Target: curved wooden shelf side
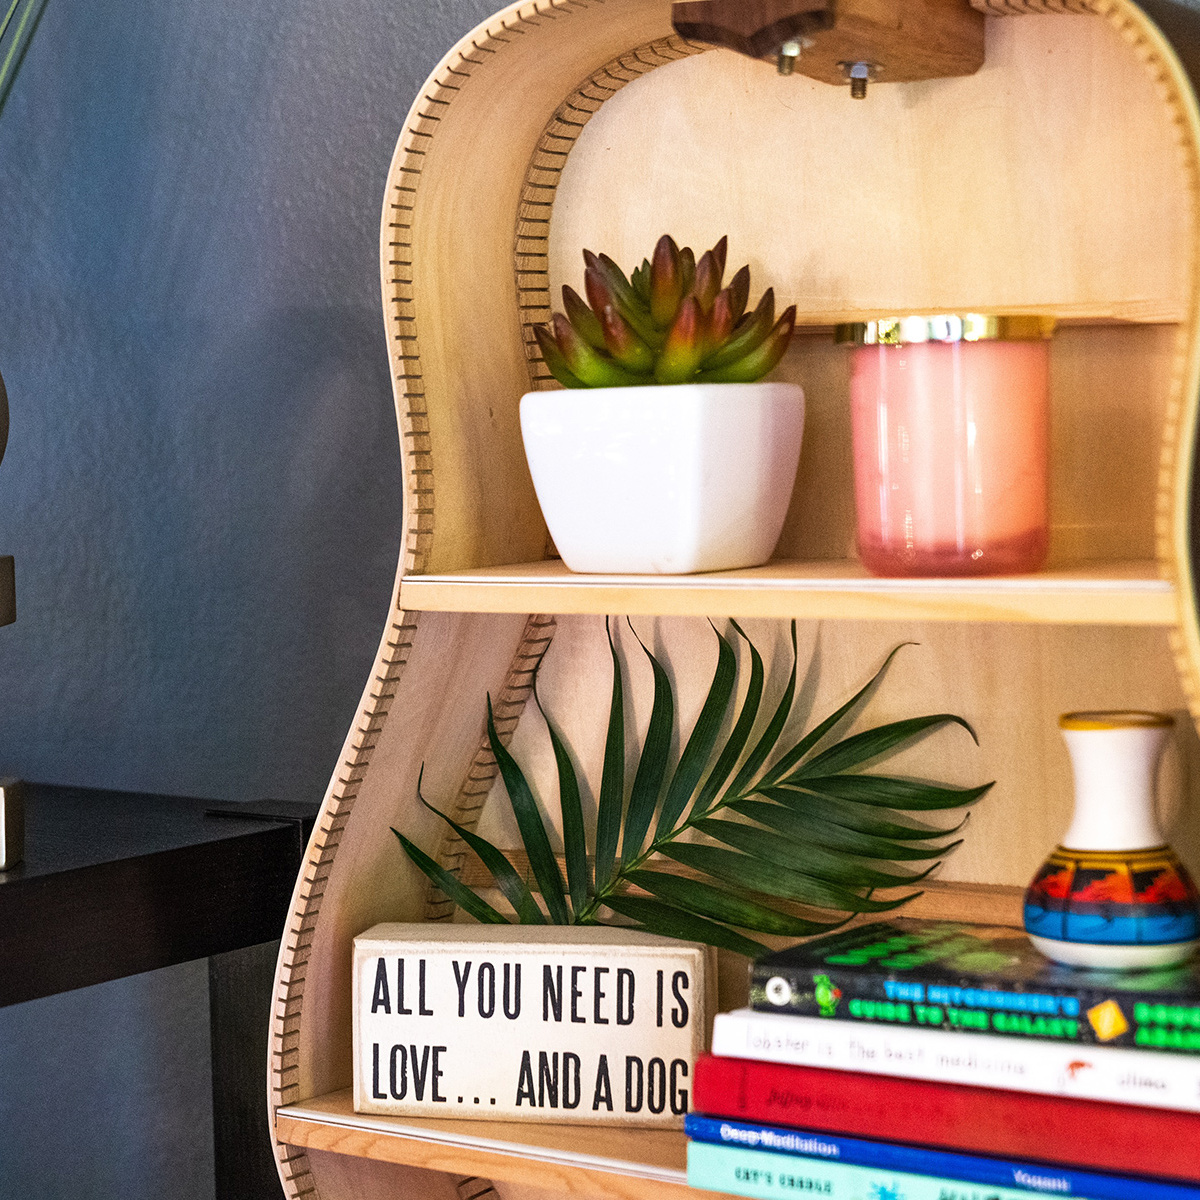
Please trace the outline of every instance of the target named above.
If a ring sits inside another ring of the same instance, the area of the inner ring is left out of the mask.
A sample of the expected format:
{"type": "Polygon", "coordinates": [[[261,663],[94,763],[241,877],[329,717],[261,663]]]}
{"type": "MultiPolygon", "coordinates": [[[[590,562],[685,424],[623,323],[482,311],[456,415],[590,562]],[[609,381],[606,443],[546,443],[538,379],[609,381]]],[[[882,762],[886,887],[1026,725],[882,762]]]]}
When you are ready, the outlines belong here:
{"type": "MultiPolygon", "coordinates": [[[[276,1145],[288,1197],[375,1200],[412,1185],[401,1164],[452,1169],[454,1137],[405,1147],[402,1132],[358,1130],[338,1093],[351,1083],[349,953],[352,936],[379,920],[449,920],[451,908],[400,855],[388,827],[397,826],[460,872],[466,851],[417,800],[416,787],[473,826],[497,774],[483,730],[482,696],[492,695],[503,740],[520,736],[520,717],[551,637],[576,670],[583,638],[610,604],[663,619],[664,637],[687,641],[710,605],[729,605],[773,631],[787,616],[830,621],[834,671],[847,669],[837,637],[857,639],[874,654],[898,625],[935,647],[914,697],[960,674],[972,704],[1024,703],[1025,682],[1054,676],[1030,703],[1051,704],[1071,653],[1084,661],[1091,687],[1110,658],[1134,700],[1200,712],[1200,635],[1188,541],[1200,374],[1200,109],[1172,48],[1131,0],[970,0],[989,17],[987,66],[974,76],[872,88],[871,109],[812,79],[778,79],[771,66],[688,43],[672,32],[668,0],[522,0],[466,36],[436,68],[408,114],[389,173],[381,231],[383,298],[404,471],[405,537],[391,616],[299,877],[279,962],[269,1062],[271,1106],[334,1104],[331,1123],[294,1108],[282,1123],[302,1145],[276,1145]],[[1077,318],[1056,348],[1060,397],[1059,552],[1043,577],[983,587],[877,588],[848,557],[851,516],[845,358],[820,334],[799,339],[779,370],[809,390],[809,424],[799,486],[777,561],[756,572],[647,586],[624,578],[572,580],[552,558],[521,446],[516,404],[522,392],[551,385],[530,330],[549,318],[554,288],[577,279],[582,244],[637,262],[663,228],[686,229],[697,246],[730,232],[759,285],[793,293],[814,326],[867,310],[1046,310],[1077,318]],[[969,630],[985,641],[993,662],[965,663],[969,630]],[[1012,658],[1025,674],[998,680],[1012,658]]],[[[626,1196],[620,1171],[559,1161],[539,1176],[534,1156],[505,1176],[514,1182],[626,1196]]],[[[1015,762],[1022,733],[1009,730],[997,758],[1015,762]]],[[[999,901],[1001,890],[984,888],[965,912],[999,901]]],[[[1200,768],[1200,740],[1190,739],[1183,769],[1200,768]]],[[[461,1160],[483,1170],[495,1147],[461,1160]]],[[[1026,831],[1034,839],[1056,818],[1051,811],[1026,831]]]]}

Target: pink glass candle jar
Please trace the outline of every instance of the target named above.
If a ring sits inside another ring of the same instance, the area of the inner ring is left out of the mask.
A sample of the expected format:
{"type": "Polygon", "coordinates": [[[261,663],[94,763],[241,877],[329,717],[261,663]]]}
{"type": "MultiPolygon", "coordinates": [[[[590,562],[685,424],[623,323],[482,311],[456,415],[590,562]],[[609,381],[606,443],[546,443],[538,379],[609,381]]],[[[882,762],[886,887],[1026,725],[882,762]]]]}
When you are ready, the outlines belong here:
{"type": "Polygon", "coordinates": [[[837,340],[854,343],[851,398],[858,551],[866,568],[882,576],[957,576],[1027,572],[1040,568],[1048,548],[1048,341],[1054,322],[1042,318],[969,315],[897,318],[837,327],[837,340]]]}

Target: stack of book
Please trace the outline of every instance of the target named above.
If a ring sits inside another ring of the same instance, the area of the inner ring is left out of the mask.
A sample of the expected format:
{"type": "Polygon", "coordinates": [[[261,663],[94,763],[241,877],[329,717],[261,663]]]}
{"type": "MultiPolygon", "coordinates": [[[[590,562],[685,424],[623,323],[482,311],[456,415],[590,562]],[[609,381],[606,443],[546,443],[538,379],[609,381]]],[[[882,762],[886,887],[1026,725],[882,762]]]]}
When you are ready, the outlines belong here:
{"type": "Polygon", "coordinates": [[[1200,965],[1129,973],[1086,971],[1050,964],[1017,929],[900,919],[863,925],[764,957],[751,968],[751,1007],[716,1016],[712,1052],[697,1062],[688,1128],[688,1179],[693,1187],[764,1199],[818,1195],[834,1200],[1027,1200],[1031,1192],[1109,1200],[1200,1200],[1200,965]]]}

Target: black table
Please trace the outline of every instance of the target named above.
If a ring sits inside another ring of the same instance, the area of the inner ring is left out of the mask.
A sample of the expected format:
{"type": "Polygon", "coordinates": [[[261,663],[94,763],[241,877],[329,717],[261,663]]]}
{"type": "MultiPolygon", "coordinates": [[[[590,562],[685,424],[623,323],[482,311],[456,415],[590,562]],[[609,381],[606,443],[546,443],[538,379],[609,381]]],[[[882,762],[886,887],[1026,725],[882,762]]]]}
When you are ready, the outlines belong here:
{"type": "Polygon", "coordinates": [[[274,960],[317,807],[276,801],[247,804],[211,803],[204,800],[40,784],[25,784],[25,858],[0,876],[0,1007],[201,958],[209,958],[217,1199],[254,1200],[280,1196],[266,1119],[265,1066],[274,960]]]}

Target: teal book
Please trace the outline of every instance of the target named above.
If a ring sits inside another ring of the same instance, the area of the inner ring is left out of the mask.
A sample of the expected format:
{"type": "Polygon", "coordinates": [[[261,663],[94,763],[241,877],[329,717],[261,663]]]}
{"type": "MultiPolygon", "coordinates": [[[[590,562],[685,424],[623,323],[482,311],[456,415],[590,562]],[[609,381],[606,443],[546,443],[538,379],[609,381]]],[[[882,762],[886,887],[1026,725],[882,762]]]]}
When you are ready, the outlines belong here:
{"type": "Polygon", "coordinates": [[[765,1200],[789,1200],[823,1198],[827,1200],[1030,1200],[1031,1192],[1021,1189],[978,1184],[831,1161],[822,1161],[740,1147],[693,1141],[687,1147],[687,1179],[690,1187],[765,1200]]]}
{"type": "Polygon", "coordinates": [[[1039,954],[1021,930],[904,917],[857,926],[760,957],[751,968],[750,1003],[758,1011],[924,1029],[1160,1051],[1189,1055],[1200,1055],[1200,958],[1174,967],[1121,972],[1077,969],[1053,963],[1039,954]]]}

